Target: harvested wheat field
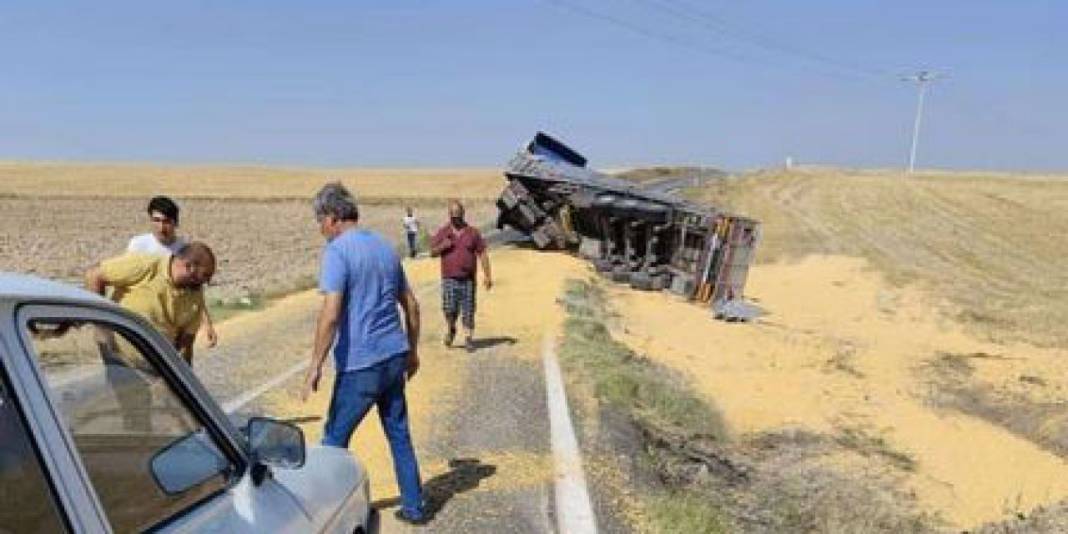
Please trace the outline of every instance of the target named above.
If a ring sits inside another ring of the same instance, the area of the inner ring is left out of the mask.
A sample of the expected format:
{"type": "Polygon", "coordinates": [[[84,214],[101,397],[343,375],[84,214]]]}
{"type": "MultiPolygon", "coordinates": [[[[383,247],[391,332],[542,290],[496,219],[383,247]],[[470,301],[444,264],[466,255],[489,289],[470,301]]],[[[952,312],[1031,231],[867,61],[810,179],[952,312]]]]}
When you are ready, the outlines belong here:
{"type": "Polygon", "coordinates": [[[242,198],[247,199],[310,198],[323,183],[339,180],[363,197],[382,199],[438,199],[456,196],[471,200],[494,200],[501,189],[500,170],[489,168],[476,169],[292,168],[249,166],[210,166],[184,165],[166,166],[143,164],[101,164],[0,162],[0,194],[33,197],[91,197],[95,196],[137,198],[163,194],[187,198],[242,198]]]}
{"type": "Polygon", "coordinates": [[[330,180],[341,179],[361,201],[361,224],[382,233],[401,247],[403,235],[400,222],[405,206],[413,206],[427,231],[444,222],[446,200],[455,196],[466,200],[469,220],[478,225],[492,223],[495,213],[490,199],[503,180],[489,171],[437,170],[283,170],[236,167],[160,167],[136,165],[0,164],[0,262],[0,270],[24,272],[77,283],[87,268],[104,258],[121,253],[130,237],[148,231],[144,207],[150,197],[162,193],[173,197],[182,207],[180,235],[206,242],[214,248],[221,262],[208,297],[221,301],[253,296],[270,296],[310,287],[317,271],[318,254],[323,244],[312,214],[311,199],[318,187],[330,180]]]}
{"type": "Polygon", "coordinates": [[[957,314],[963,322],[974,326],[977,333],[995,340],[1016,339],[1052,346],[1068,346],[1068,270],[1063,269],[1068,243],[1068,176],[937,173],[911,177],[889,172],[851,172],[829,169],[815,169],[787,173],[769,172],[718,182],[714,186],[690,193],[693,198],[726,207],[761,220],[764,229],[757,260],[766,263],[795,260],[814,253],[864,257],[894,285],[915,284],[951,305],[936,311],[957,314]]]}

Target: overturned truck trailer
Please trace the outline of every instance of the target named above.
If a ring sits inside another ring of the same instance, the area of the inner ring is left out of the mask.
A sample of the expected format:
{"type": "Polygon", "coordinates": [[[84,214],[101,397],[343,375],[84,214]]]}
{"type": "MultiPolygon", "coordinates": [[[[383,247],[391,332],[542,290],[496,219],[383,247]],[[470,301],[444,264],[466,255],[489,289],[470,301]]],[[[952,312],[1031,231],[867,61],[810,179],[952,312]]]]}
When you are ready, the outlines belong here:
{"type": "Polygon", "coordinates": [[[510,161],[504,172],[508,183],[498,200],[498,228],[511,227],[529,236],[537,248],[576,251],[593,262],[599,272],[615,281],[643,290],[669,290],[695,300],[717,306],[741,298],[758,235],[758,222],[721,211],[713,207],[697,205],[669,195],[644,190],[637,185],[587,168],[585,158],[559,141],[543,133],[538,133],[533,140],[510,161]]]}

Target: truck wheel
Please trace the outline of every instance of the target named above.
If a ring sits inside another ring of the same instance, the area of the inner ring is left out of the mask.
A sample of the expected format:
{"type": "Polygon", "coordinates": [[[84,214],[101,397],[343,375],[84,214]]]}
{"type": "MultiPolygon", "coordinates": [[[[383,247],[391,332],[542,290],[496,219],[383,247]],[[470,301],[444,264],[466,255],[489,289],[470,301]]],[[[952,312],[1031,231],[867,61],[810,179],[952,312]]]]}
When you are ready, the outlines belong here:
{"type": "Polygon", "coordinates": [[[666,273],[653,277],[652,290],[660,291],[670,287],[671,275],[666,273]]]}
{"type": "Polygon", "coordinates": [[[629,283],[632,288],[639,290],[648,291],[653,289],[653,279],[649,274],[642,272],[636,272],[631,274],[629,283]]]}

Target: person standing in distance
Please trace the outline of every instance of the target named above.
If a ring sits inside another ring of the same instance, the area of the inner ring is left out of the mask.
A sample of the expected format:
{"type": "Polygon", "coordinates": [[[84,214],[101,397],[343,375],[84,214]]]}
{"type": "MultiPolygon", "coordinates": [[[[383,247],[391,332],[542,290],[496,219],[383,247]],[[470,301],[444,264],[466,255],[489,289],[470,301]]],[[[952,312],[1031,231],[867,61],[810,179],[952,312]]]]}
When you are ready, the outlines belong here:
{"type": "Polygon", "coordinates": [[[332,344],[336,375],[322,441],[322,445],[347,448],[354,431],[372,406],[376,406],[384,432],[388,440],[401,497],[401,507],[395,515],[402,521],[419,524],[427,521],[417,460],[410,436],[405,392],[406,382],[414,377],[419,368],[418,343],[420,323],[418,302],[407,281],[400,259],[391,244],[378,234],[358,227],[358,210],[355,199],[341,183],[328,183],[320,190],[314,200],[314,211],[321,235],[328,241],[322,252],[319,287],[324,297],[316,327],[312,356],[301,393],[302,402],[318,389],[323,365],[332,344]]]}
{"type": "MultiPolygon", "coordinates": [[[[139,253],[160,256],[172,255],[178,253],[188,243],[176,233],[179,225],[179,207],[172,199],[166,196],[155,196],[150,201],[147,208],[152,231],[144,234],[137,235],[130,239],[126,251],[130,253],[139,253]]],[[[208,310],[206,306],[201,311],[201,328],[209,348],[215,347],[218,341],[218,337],[208,310]]]]}
{"type": "Polygon", "coordinates": [[[415,258],[417,255],[417,240],[420,227],[418,219],[414,216],[412,208],[410,206],[406,208],[406,214],[403,218],[402,222],[405,232],[409,249],[410,258],[415,258]]]}
{"type": "Polygon", "coordinates": [[[451,200],[448,207],[449,222],[437,231],[431,242],[431,255],[441,257],[442,305],[447,327],[444,342],[446,346],[451,346],[455,338],[457,317],[462,317],[461,321],[465,330],[465,348],[469,353],[475,350],[473,336],[475,324],[477,260],[481,263],[483,272],[483,284],[487,291],[493,286],[489,260],[485,243],[478,229],[468,225],[464,217],[464,208],[458,200],[451,200]]]}

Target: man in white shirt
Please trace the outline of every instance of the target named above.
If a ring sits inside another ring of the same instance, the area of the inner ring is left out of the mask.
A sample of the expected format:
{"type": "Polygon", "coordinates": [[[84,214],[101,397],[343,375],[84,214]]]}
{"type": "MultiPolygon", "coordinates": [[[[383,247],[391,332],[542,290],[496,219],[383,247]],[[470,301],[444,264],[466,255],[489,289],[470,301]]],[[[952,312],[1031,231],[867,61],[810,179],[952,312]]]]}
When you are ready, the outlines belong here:
{"type": "Polygon", "coordinates": [[[419,231],[419,223],[417,219],[413,214],[413,211],[411,207],[407,207],[405,217],[403,217],[402,223],[405,230],[411,258],[415,258],[417,254],[417,248],[416,244],[419,231]]]}
{"type": "MultiPolygon", "coordinates": [[[[151,199],[148,205],[147,210],[152,226],[152,232],[135,236],[128,242],[127,253],[140,253],[163,256],[176,254],[187,245],[185,240],[177,236],[176,232],[179,222],[179,208],[173,200],[165,196],[156,196],[151,199]]],[[[218,338],[206,306],[202,307],[201,320],[202,329],[209,348],[216,346],[218,338]]]]}

